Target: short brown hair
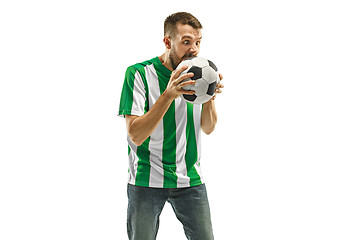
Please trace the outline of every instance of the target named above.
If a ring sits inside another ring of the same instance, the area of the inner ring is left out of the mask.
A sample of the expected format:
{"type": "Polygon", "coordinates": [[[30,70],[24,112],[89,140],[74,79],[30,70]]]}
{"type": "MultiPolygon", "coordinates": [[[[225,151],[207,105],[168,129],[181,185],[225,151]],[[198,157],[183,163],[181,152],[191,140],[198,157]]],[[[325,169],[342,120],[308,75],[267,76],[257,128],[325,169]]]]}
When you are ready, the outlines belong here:
{"type": "Polygon", "coordinates": [[[202,26],[198,19],[191,14],[186,12],[179,12],[172,14],[165,19],[164,24],[164,36],[168,35],[169,37],[174,36],[174,35],[176,31],[176,27],[177,23],[186,24],[191,26],[196,29],[202,29],[202,26]]]}

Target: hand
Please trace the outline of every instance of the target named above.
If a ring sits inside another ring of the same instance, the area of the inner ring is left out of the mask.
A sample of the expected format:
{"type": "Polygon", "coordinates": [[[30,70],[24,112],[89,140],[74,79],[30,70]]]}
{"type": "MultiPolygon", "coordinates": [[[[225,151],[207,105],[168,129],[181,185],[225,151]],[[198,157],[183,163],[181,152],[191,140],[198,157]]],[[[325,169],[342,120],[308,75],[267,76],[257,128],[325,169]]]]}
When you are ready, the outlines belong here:
{"type": "Polygon", "coordinates": [[[219,75],[220,80],[216,87],[215,91],[215,95],[209,100],[215,100],[216,96],[216,94],[222,93],[222,90],[220,89],[224,88],[224,85],[222,84],[221,83],[222,78],[223,80],[223,76],[224,75],[220,74],[219,75]]]}
{"type": "Polygon", "coordinates": [[[195,91],[188,91],[183,89],[184,86],[193,85],[197,82],[193,80],[190,80],[185,82],[181,82],[184,80],[193,76],[195,74],[191,73],[187,73],[180,76],[181,73],[189,67],[184,65],[180,68],[175,70],[172,74],[168,83],[167,87],[165,91],[166,95],[173,100],[180,96],[182,94],[186,94],[191,95],[195,94],[195,91]]]}

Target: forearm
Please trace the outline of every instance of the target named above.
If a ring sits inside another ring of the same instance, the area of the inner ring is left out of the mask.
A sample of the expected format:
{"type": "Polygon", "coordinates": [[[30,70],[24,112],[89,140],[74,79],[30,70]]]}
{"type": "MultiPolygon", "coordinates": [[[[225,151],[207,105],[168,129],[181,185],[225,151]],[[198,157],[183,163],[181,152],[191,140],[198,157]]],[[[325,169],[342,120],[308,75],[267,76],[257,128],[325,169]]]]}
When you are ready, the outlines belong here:
{"type": "Polygon", "coordinates": [[[142,144],[154,131],[164,116],[173,101],[182,94],[194,94],[194,91],[188,91],[183,89],[182,87],[195,84],[195,81],[191,81],[181,82],[184,80],[193,76],[193,73],[187,73],[180,76],[180,73],[184,71],[188,67],[184,65],[180,68],[174,71],[171,76],[166,89],[147,113],[141,116],[126,115],[126,122],[128,134],[132,142],[138,146],[142,144]]]}
{"type": "Polygon", "coordinates": [[[131,116],[127,121],[127,127],[129,136],[133,143],[139,146],[151,135],[158,125],[164,116],[166,112],[172,103],[173,99],[167,96],[166,92],[164,92],[150,109],[147,113],[141,116],[131,116]]]}
{"type": "Polygon", "coordinates": [[[217,115],[215,106],[215,102],[214,100],[210,100],[210,101],[204,104],[203,103],[203,107],[201,115],[201,127],[204,133],[209,134],[215,129],[215,126],[217,122],[217,115]]]}

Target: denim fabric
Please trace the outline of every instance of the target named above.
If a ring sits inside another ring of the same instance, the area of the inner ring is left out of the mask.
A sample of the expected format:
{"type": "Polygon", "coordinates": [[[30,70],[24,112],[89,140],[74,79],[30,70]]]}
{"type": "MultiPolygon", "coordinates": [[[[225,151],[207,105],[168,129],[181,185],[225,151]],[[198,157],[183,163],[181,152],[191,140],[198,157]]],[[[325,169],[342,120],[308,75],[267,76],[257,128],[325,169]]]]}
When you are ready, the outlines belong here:
{"type": "MultiPolygon", "coordinates": [[[[214,240],[213,236],[209,205],[207,195],[206,188],[204,184],[192,187],[184,188],[153,188],[137,186],[128,184],[128,204],[127,227],[129,240],[155,240],[159,227],[159,217],[166,202],[170,203],[178,219],[183,225],[186,236],[188,240],[214,240]]],[[[170,235],[168,239],[172,239],[170,235]]]]}

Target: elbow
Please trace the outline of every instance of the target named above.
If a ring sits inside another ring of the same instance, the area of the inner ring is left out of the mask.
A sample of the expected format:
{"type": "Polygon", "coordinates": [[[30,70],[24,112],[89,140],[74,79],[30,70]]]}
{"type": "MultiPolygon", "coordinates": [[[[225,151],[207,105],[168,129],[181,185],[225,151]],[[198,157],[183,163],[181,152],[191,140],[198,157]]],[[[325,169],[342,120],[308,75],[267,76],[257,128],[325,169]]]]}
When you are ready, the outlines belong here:
{"type": "Polygon", "coordinates": [[[135,142],[133,143],[137,146],[141,146],[143,142],[144,141],[137,141],[139,142],[135,142]]]}
{"type": "Polygon", "coordinates": [[[210,130],[206,132],[204,133],[208,135],[209,135],[215,130],[213,129],[211,130],[210,130]]]}
{"type": "Polygon", "coordinates": [[[131,138],[131,140],[136,146],[140,146],[143,142],[144,141],[140,141],[132,140],[131,138]]]}
{"type": "Polygon", "coordinates": [[[209,135],[214,131],[215,127],[216,126],[209,128],[202,128],[202,131],[207,135],[209,135]]]}
{"type": "Polygon", "coordinates": [[[137,146],[143,145],[141,144],[145,141],[143,140],[139,140],[130,138],[131,141],[137,146]]]}
{"type": "Polygon", "coordinates": [[[131,141],[133,143],[137,146],[139,146],[144,142],[146,138],[143,138],[139,131],[138,132],[137,126],[133,126],[135,125],[133,124],[137,117],[138,116],[126,116],[126,121],[127,131],[128,137],[131,141]]]}
{"type": "Polygon", "coordinates": [[[202,121],[201,124],[201,128],[204,133],[208,135],[209,135],[215,130],[216,122],[217,124],[217,119],[215,118],[210,122],[206,122],[202,121]]]}
{"type": "Polygon", "coordinates": [[[140,146],[145,140],[146,139],[142,139],[133,135],[134,134],[130,134],[130,131],[128,134],[131,141],[133,143],[137,146],[140,146]]]}

